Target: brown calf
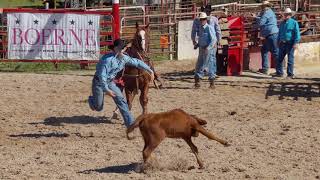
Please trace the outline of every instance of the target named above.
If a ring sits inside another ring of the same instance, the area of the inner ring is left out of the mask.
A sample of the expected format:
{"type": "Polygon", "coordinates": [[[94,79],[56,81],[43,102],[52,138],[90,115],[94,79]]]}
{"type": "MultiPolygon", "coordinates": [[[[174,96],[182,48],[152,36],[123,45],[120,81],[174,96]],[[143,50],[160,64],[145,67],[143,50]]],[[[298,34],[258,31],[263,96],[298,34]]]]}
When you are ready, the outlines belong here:
{"type": "Polygon", "coordinates": [[[195,155],[200,168],[203,168],[203,163],[200,159],[198,155],[198,148],[192,143],[191,137],[199,137],[199,132],[210,139],[215,140],[226,146],[228,146],[227,142],[216,137],[212,134],[205,130],[201,125],[207,124],[207,122],[193,115],[190,115],[180,109],[175,109],[167,112],[146,114],[139,116],[134,123],[127,130],[127,137],[130,141],[129,133],[139,126],[142,135],[145,143],[143,150],[143,159],[145,164],[147,162],[151,154],[155,149],[166,137],[173,138],[183,138],[190,147],[192,151],[195,155]]]}

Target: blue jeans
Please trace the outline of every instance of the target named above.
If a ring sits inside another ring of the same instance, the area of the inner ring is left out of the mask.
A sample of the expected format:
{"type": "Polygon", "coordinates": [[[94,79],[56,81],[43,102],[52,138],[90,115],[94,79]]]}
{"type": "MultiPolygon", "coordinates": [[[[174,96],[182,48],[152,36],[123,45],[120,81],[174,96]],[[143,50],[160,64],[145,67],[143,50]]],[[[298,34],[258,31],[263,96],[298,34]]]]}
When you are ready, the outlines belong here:
{"type": "MultiPolygon", "coordinates": [[[[116,96],[112,98],[119,109],[122,116],[124,120],[125,126],[128,127],[134,122],[134,119],[130,111],[129,110],[127,102],[123,95],[121,91],[116,85],[114,82],[110,82],[108,87],[109,87],[110,90],[114,92],[116,96]]],[[[103,110],[104,100],[104,93],[105,93],[100,85],[96,79],[93,79],[92,84],[92,96],[89,96],[89,100],[88,101],[91,106],[97,111],[101,111],[103,110]]]]}
{"type": "Polygon", "coordinates": [[[263,45],[261,49],[262,63],[262,69],[264,70],[268,70],[269,68],[269,63],[268,56],[269,50],[274,58],[274,59],[278,59],[279,53],[278,43],[277,39],[278,37],[278,33],[270,35],[264,40],[264,41],[263,45]]]}
{"type": "Polygon", "coordinates": [[[293,49],[294,44],[293,42],[289,42],[287,43],[280,43],[279,50],[279,58],[277,59],[276,72],[279,75],[283,75],[283,61],[286,55],[288,55],[287,76],[293,76],[294,64],[294,47],[293,49]]]}
{"type": "Polygon", "coordinates": [[[212,48],[213,47],[208,47],[207,50],[207,52],[205,48],[199,48],[199,52],[198,59],[196,64],[195,73],[195,78],[197,78],[202,79],[204,76],[204,70],[207,65],[208,65],[208,73],[209,79],[214,79],[216,75],[216,53],[217,49],[216,47],[212,48]]]}

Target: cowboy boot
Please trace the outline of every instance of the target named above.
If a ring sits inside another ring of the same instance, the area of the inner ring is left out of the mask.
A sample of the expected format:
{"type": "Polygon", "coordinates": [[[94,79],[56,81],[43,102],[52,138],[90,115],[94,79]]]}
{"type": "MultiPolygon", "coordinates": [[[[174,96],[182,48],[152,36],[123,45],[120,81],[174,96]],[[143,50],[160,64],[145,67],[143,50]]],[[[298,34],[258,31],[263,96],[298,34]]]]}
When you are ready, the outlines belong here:
{"type": "Polygon", "coordinates": [[[200,88],[200,78],[196,77],[195,78],[195,87],[196,89],[200,88]]]}

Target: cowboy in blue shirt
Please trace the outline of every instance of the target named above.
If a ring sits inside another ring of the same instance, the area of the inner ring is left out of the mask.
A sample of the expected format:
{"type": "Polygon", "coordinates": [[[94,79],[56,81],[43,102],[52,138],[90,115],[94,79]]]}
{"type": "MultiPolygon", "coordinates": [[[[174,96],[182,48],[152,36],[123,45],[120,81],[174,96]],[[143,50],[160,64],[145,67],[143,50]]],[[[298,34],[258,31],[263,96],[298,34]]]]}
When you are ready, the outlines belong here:
{"type": "Polygon", "coordinates": [[[290,78],[294,78],[294,72],[293,74],[294,64],[294,51],[296,48],[300,40],[300,32],[298,22],[292,18],[292,13],[293,13],[290,8],[286,8],[284,14],[284,21],[281,22],[280,27],[278,39],[279,45],[279,57],[277,61],[276,74],[277,77],[282,77],[283,75],[283,61],[285,56],[288,55],[287,76],[290,78]]]}
{"type": "MultiPolygon", "coordinates": [[[[214,16],[212,16],[210,15],[212,10],[211,7],[211,5],[208,5],[204,7],[202,5],[201,10],[201,12],[205,12],[206,13],[208,17],[208,21],[207,23],[212,26],[213,26],[216,34],[216,38],[218,42],[221,40],[222,36],[221,29],[219,24],[219,20],[214,16]]],[[[199,18],[195,18],[197,19],[194,19],[192,27],[191,38],[193,42],[194,45],[196,45],[196,41],[195,40],[196,36],[199,32],[199,28],[202,26],[199,18]]]]}
{"type": "Polygon", "coordinates": [[[279,58],[278,57],[279,52],[277,39],[279,30],[277,24],[277,19],[275,14],[271,8],[272,4],[271,3],[267,1],[263,1],[262,5],[261,6],[262,12],[261,10],[260,16],[256,17],[260,30],[260,34],[261,38],[263,41],[263,45],[261,49],[262,63],[262,67],[259,71],[264,74],[269,74],[269,64],[268,55],[269,51],[270,51],[275,59],[279,58]]]}
{"type": "Polygon", "coordinates": [[[199,53],[198,58],[195,69],[195,87],[198,88],[200,87],[200,80],[203,78],[204,74],[204,68],[206,67],[206,63],[208,60],[208,71],[210,86],[210,88],[214,88],[214,81],[216,74],[216,56],[217,44],[217,40],[215,32],[214,27],[210,25],[208,25],[207,21],[207,17],[206,13],[202,12],[201,12],[199,17],[201,24],[198,34],[198,42],[196,42],[196,44],[199,48],[199,53]]]}
{"type": "Polygon", "coordinates": [[[154,74],[150,67],[140,60],[126,55],[122,53],[125,46],[123,41],[120,39],[115,40],[113,45],[108,48],[113,49],[113,53],[107,54],[102,57],[96,66],[96,71],[92,83],[92,96],[89,96],[88,102],[91,109],[96,111],[100,111],[103,109],[104,99],[104,93],[112,97],[115,103],[119,109],[122,116],[124,120],[126,127],[129,127],[134,121],[133,117],[129,110],[127,102],[123,95],[121,91],[116,85],[113,80],[120,71],[124,69],[125,65],[130,65],[148,71],[150,74],[152,82],[154,78],[154,74]]]}

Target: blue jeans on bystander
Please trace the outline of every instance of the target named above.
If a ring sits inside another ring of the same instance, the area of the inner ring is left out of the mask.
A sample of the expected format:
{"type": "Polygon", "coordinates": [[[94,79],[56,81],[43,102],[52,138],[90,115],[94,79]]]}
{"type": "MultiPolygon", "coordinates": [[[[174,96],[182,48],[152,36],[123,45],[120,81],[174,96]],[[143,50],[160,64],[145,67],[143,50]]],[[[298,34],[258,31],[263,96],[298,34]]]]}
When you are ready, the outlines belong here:
{"type": "Polygon", "coordinates": [[[216,57],[217,47],[208,47],[207,49],[205,48],[199,48],[199,52],[198,59],[196,64],[195,73],[195,78],[197,78],[202,79],[204,76],[204,70],[207,65],[208,67],[208,72],[209,80],[214,79],[215,79],[216,73],[216,57]]]}
{"type": "Polygon", "coordinates": [[[262,70],[264,71],[268,71],[270,66],[269,64],[269,60],[268,56],[269,50],[274,58],[274,59],[278,59],[279,54],[278,41],[278,33],[274,34],[272,34],[265,38],[263,45],[261,49],[262,63],[262,70]]]}
{"type": "Polygon", "coordinates": [[[280,43],[279,50],[279,57],[277,60],[276,74],[279,75],[283,75],[283,61],[286,55],[288,55],[287,75],[289,77],[294,75],[293,70],[294,72],[294,43],[292,42],[287,42],[283,43],[280,43]]]}

